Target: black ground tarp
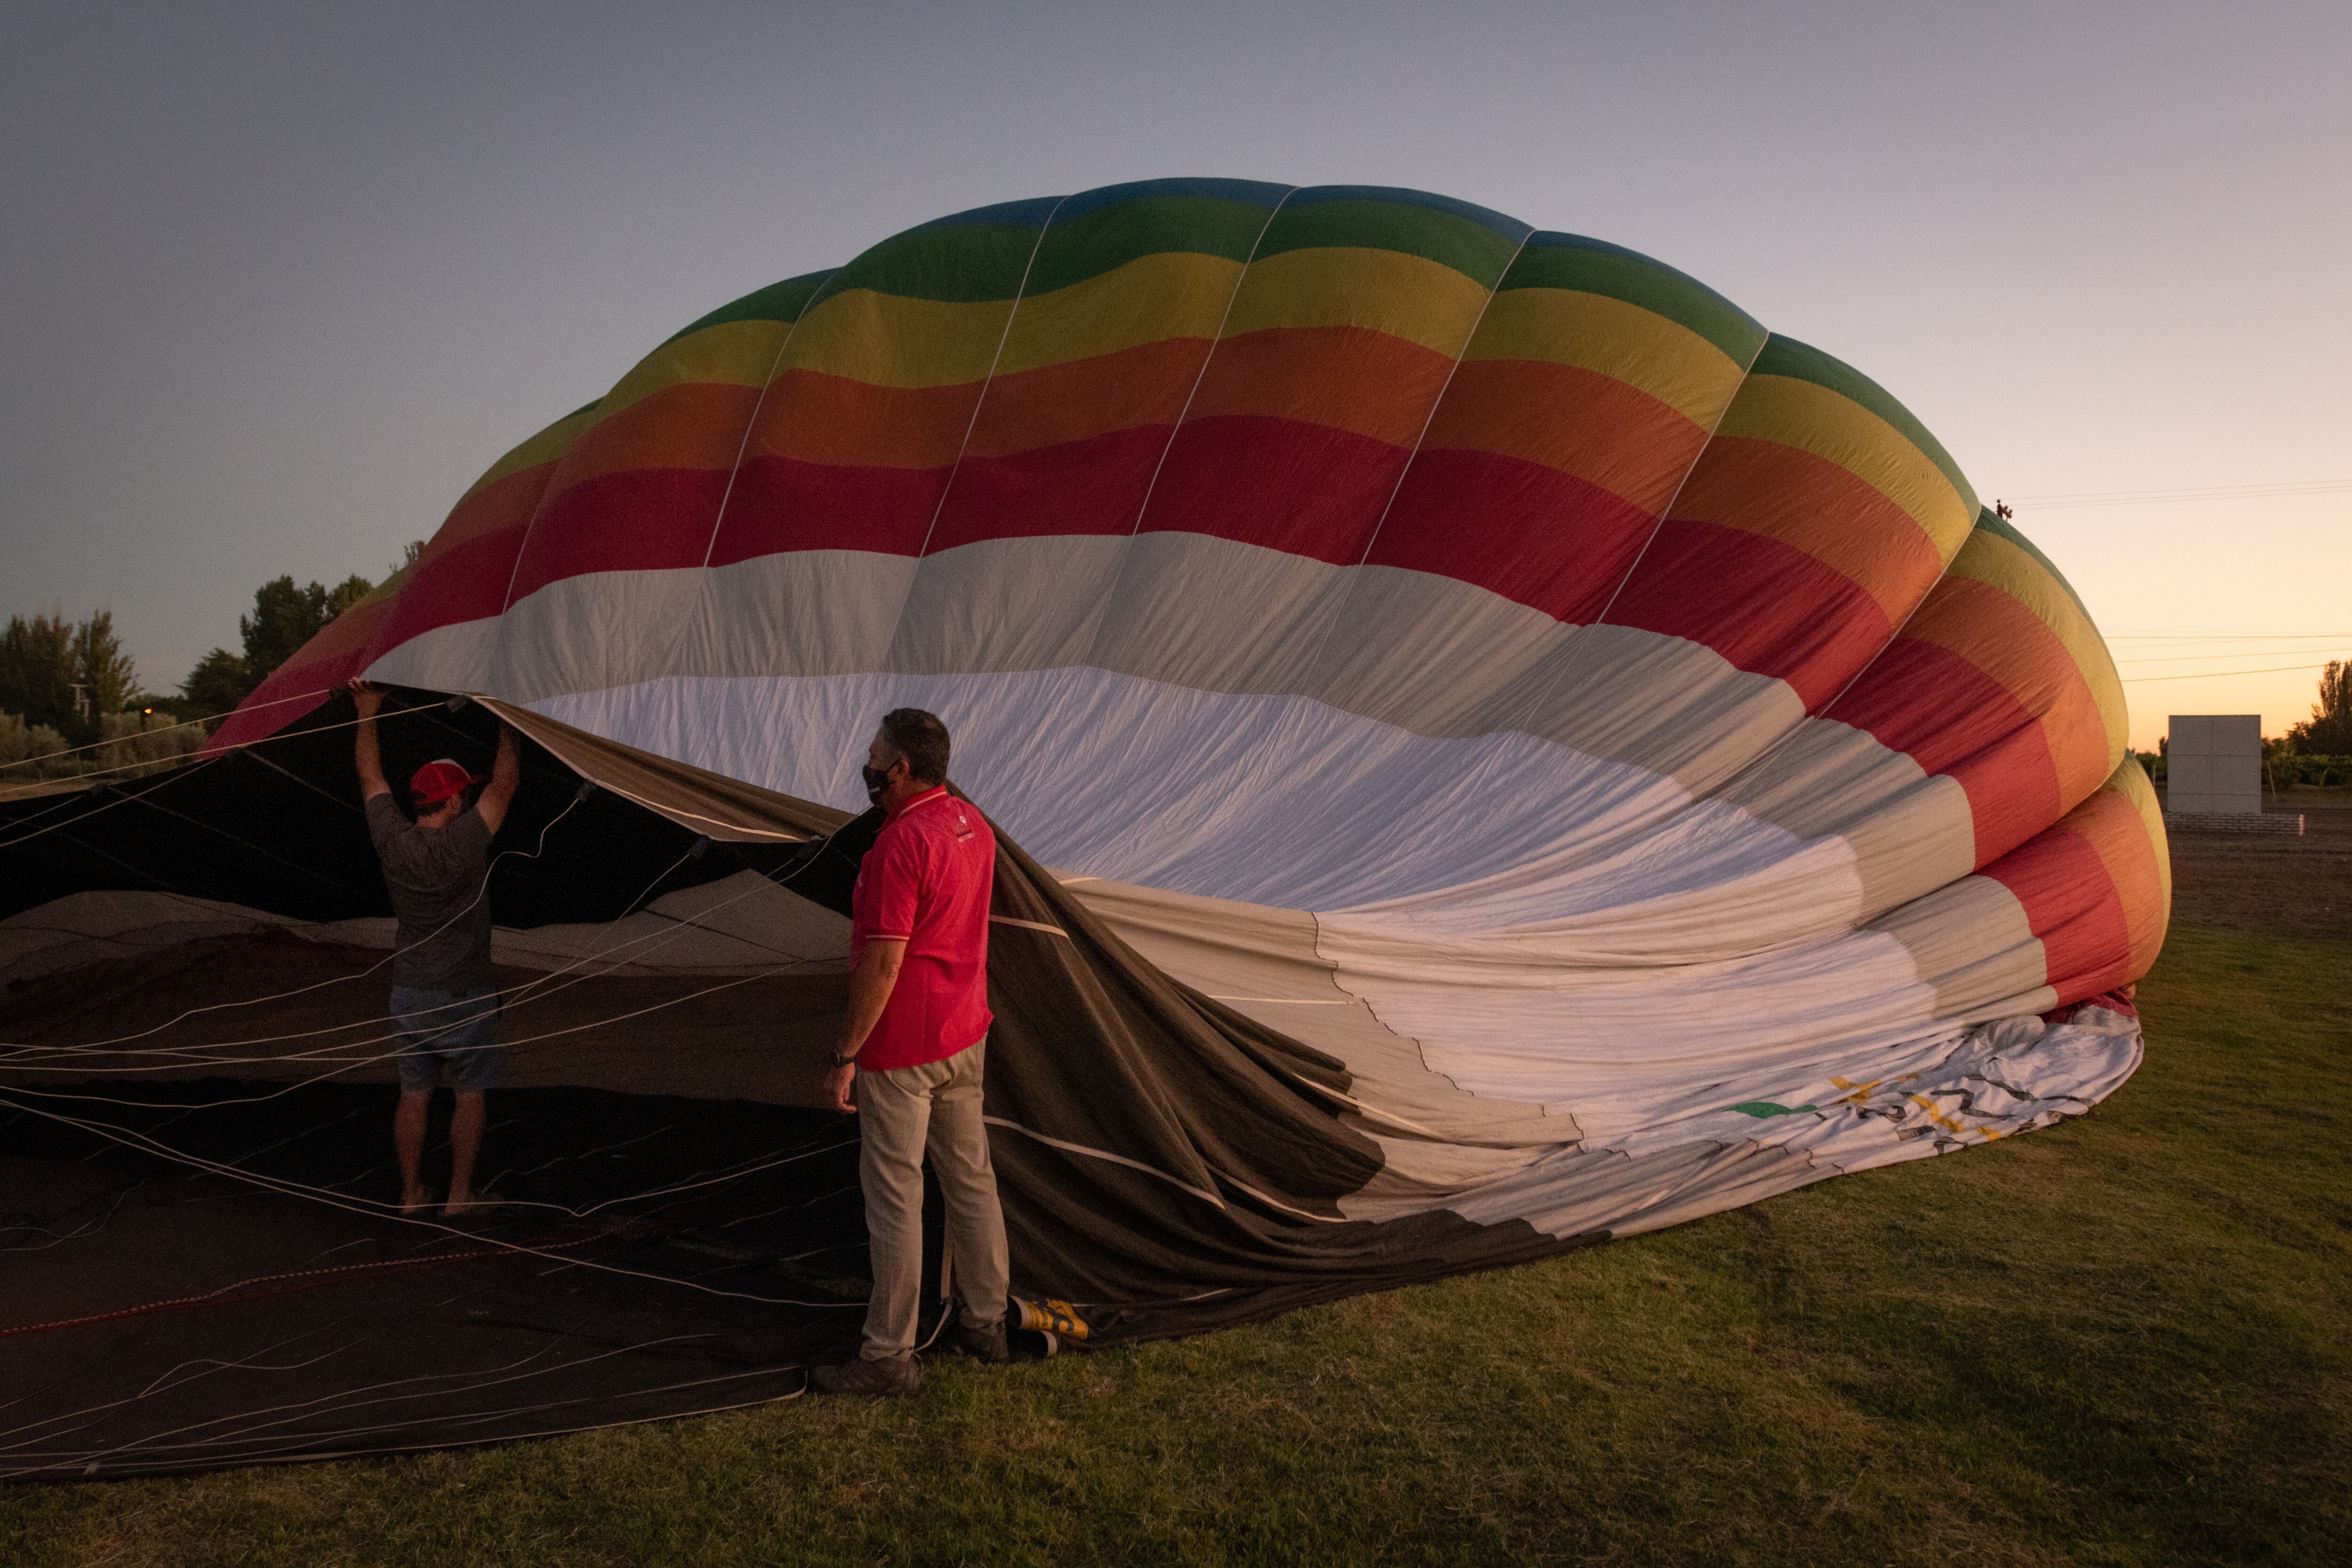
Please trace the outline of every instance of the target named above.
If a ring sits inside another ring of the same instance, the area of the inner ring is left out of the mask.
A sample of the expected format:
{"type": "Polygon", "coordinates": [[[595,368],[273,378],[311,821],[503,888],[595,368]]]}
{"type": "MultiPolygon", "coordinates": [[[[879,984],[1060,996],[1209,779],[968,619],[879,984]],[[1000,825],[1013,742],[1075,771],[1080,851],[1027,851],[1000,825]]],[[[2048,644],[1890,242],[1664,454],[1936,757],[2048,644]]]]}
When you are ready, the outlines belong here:
{"type": "MultiPolygon", "coordinates": [[[[188,1020],[133,1049],[343,1029],[262,1048],[228,1071],[66,1048],[148,1029],[197,998],[260,996],[362,973],[382,954],[256,931],[218,935],[12,984],[0,1002],[0,1477],[109,1476],[492,1440],[727,1407],[798,1392],[807,1365],[853,1344],[866,1279],[852,1123],[775,1100],[751,1052],[772,1052],[775,1086],[803,1081],[841,1005],[837,976],[748,976],[713,995],[703,982],[646,974],[575,980],[557,1005],[586,1086],[539,1080],[495,1094],[483,1184],[503,1205],[457,1226],[393,1215],[388,1071],[317,1067],[289,1056],[380,1030],[378,982],[361,981],[188,1020]],[[717,1053],[759,1087],[748,1099],[680,1096],[717,1053]]],[[[1346,1121],[1341,1065],[1179,984],[1143,961],[1001,835],[986,1104],[1019,1292],[1074,1303],[1092,1344],[1197,1331],[1339,1296],[1547,1254],[1571,1245],[1518,1224],[1480,1227],[1444,1213],[1378,1223],[1345,1219],[1339,1204],[1380,1170],[1379,1148],[1346,1121]]],[[[0,803],[0,915],[22,915],[71,893],[121,888],[222,900],[314,922],[388,912],[355,803],[345,701],[249,750],[79,795],[0,803]]],[[[492,880],[495,918],[509,929],[616,919],[660,894],[752,870],[837,910],[877,824],[711,778],[520,714],[539,740],[499,848],[526,847],[562,816],[546,855],[508,858],[492,880]]],[[[481,765],[495,729],[489,713],[425,702],[385,726],[388,774],[445,753],[481,765]]]]}

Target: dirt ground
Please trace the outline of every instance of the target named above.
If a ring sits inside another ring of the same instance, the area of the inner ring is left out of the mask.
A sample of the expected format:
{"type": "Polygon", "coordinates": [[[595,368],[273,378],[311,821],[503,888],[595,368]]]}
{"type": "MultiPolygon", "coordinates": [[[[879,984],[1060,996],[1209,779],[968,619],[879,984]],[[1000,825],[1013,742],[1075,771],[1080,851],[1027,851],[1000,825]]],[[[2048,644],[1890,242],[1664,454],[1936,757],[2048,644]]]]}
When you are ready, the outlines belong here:
{"type": "Polygon", "coordinates": [[[2284,934],[2337,935],[2352,928],[2352,787],[2298,787],[2264,800],[2267,813],[2302,813],[2306,828],[2303,836],[2170,832],[2174,879],[2173,922],[2255,927],[2284,934]]]}

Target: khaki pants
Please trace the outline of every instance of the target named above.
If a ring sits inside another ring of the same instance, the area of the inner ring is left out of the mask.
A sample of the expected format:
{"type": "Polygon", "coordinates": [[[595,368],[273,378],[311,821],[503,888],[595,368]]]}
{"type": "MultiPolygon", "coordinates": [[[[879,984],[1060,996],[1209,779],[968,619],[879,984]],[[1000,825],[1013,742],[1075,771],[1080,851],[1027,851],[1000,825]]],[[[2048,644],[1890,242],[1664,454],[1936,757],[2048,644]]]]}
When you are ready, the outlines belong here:
{"type": "Polygon", "coordinates": [[[985,1038],[950,1058],[924,1065],[856,1074],[853,1086],[861,1133],[861,1172],[874,1278],[861,1355],[877,1361],[912,1355],[916,1338],[921,1275],[922,1159],[927,1146],[945,1202],[947,1258],[963,1322],[986,1327],[1003,1319],[1008,1285],[1007,1245],[982,1110],[985,1038]]]}

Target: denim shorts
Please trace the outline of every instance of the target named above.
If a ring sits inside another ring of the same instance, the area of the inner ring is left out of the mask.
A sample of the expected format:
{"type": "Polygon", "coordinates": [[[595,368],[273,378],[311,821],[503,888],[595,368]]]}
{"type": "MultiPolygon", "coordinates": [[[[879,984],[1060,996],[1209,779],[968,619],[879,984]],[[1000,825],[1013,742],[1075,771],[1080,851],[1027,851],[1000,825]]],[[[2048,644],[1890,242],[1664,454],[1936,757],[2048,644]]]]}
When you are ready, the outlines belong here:
{"type": "Polygon", "coordinates": [[[499,1005],[495,987],[485,985],[437,988],[393,986],[389,1008],[395,1035],[400,1083],[403,1092],[422,1092],[439,1085],[463,1091],[479,1091],[501,1086],[505,1078],[506,1052],[499,1041],[499,1005]]]}

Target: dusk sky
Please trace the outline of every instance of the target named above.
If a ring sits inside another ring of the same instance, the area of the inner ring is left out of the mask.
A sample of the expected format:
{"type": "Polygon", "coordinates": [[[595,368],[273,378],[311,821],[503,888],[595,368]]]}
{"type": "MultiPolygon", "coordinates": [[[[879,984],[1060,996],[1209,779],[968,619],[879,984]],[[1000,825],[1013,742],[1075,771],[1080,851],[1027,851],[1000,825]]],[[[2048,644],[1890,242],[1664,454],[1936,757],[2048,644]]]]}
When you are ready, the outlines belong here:
{"type": "Polygon", "coordinates": [[[2169,712],[2262,711],[2268,733],[2308,714],[2319,663],[2352,645],[2352,5],[113,5],[12,0],[0,12],[0,613],[111,608],[150,688],[172,689],[271,575],[378,577],[506,447],[604,390],[646,349],[710,308],[776,279],[839,263],[893,231],[960,208],[1166,174],[1419,186],[1631,247],[1699,277],[1771,327],[1848,360],[1905,402],[2072,579],[2123,661],[2137,745],[2152,746],[2169,712]]]}

